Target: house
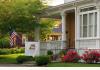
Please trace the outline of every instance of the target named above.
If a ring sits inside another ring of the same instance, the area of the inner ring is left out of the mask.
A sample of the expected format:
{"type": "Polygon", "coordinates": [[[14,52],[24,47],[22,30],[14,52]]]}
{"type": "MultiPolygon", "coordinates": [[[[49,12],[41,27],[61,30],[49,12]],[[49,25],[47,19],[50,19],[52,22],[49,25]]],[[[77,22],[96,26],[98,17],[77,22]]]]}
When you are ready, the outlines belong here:
{"type": "Polygon", "coordinates": [[[67,2],[67,0],[63,1],[66,3],[60,5],[49,8],[44,11],[42,15],[43,15],[42,17],[54,18],[55,19],[60,19],[62,23],[62,36],[61,40],[63,43],[67,43],[66,44],[62,44],[63,49],[65,47],[69,48],[82,49],[100,49],[100,0],[74,0],[70,2],[67,2]]]}

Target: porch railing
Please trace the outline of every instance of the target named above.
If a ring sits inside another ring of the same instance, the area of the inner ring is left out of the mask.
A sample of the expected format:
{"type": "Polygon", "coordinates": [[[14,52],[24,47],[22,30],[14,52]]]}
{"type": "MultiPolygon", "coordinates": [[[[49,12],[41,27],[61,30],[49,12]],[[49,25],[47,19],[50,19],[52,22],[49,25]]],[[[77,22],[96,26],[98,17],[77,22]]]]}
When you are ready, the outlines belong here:
{"type": "Polygon", "coordinates": [[[67,42],[59,41],[50,41],[48,42],[40,42],[40,55],[46,55],[48,50],[50,50],[54,53],[52,54],[58,54],[63,48],[62,44],[65,45],[66,43],[67,42]]]}
{"type": "MultiPolygon", "coordinates": [[[[54,53],[52,54],[58,54],[62,49],[63,51],[64,47],[69,47],[67,45],[67,42],[63,41],[50,41],[48,42],[40,42],[40,55],[46,55],[48,50],[50,50],[54,53]],[[65,45],[66,46],[64,46],[64,45],[65,45]]],[[[82,49],[72,48],[75,50],[81,55],[87,50],[88,50],[90,49],[82,49]]],[[[91,49],[89,50],[94,50],[100,51],[100,47],[99,49],[97,49],[93,48],[95,49],[91,49]]],[[[69,48],[67,49],[70,50],[71,48],[69,48]]]]}

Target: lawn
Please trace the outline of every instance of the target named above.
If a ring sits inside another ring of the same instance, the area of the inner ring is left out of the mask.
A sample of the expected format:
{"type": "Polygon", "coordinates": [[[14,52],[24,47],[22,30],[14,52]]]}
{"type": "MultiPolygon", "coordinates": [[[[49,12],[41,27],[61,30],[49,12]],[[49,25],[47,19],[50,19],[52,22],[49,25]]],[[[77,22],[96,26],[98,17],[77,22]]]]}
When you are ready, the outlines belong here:
{"type": "Polygon", "coordinates": [[[8,55],[0,55],[0,64],[4,63],[8,64],[6,63],[18,63],[16,61],[16,57],[18,57],[20,55],[25,55],[23,54],[10,54],[8,55]]]}
{"type": "Polygon", "coordinates": [[[78,63],[62,63],[58,62],[60,63],[51,63],[46,66],[51,67],[100,67],[100,64],[90,64],[78,63]]]}

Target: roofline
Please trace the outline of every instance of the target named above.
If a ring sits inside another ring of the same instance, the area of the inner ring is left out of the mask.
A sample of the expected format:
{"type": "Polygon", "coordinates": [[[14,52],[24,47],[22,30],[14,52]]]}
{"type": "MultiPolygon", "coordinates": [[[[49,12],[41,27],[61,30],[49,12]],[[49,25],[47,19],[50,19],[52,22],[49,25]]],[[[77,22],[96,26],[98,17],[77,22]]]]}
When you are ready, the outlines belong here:
{"type": "Polygon", "coordinates": [[[45,9],[43,13],[45,17],[46,16],[49,16],[56,13],[56,14],[59,13],[60,13],[60,11],[67,8],[72,7],[78,6],[78,4],[84,3],[82,4],[89,2],[91,2],[100,1],[100,0],[75,0],[77,1],[73,1],[66,3],[55,6],[54,6],[50,8],[45,9]],[[53,14],[53,12],[54,12],[54,13],[53,14]]]}

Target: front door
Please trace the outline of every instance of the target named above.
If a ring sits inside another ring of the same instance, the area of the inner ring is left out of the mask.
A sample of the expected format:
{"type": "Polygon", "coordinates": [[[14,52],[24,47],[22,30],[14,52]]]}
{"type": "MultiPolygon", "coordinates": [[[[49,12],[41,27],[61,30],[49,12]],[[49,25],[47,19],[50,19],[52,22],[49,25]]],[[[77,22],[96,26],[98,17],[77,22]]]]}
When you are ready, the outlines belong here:
{"type": "Polygon", "coordinates": [[[66,18],[66,22],[67,30],[66,28],[67,32],[66,31],[67,35],[66,33],[67,37],[67,44],[68,48],[75,48],[75,13],[73,12],[71,13],[67,13],[66,18]]]}

